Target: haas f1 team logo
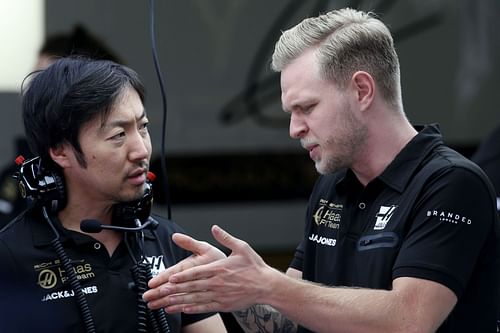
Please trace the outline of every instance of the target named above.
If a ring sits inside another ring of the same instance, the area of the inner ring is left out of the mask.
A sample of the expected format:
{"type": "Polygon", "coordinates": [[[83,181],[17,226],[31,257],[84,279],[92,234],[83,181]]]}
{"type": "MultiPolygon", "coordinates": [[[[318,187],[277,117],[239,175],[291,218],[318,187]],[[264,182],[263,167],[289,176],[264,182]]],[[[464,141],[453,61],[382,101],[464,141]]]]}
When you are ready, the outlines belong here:
{"type": "Polygon", "coordinates": [[[376,215],[377,220],[376,221],[374,228],[374,230],[380,230],[384,229],[389,221],[393,215],[395,211],[398,206],[396,205],[392,205],[390,206],[381,206],[378,213],[376,215]]]}

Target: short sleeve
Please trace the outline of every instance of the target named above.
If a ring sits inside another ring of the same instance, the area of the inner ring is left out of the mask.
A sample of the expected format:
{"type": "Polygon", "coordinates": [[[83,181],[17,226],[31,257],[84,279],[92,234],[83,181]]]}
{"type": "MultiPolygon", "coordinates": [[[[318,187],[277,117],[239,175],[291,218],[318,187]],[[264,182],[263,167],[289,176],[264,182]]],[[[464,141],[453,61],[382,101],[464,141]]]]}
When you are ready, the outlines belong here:
{"type": "Polygon", "coordinates": [[[304,241],[302,241],[297,247],[295,251],[294,255],[290,264],[289,267],[301,271],[303,271],[303,267],[304,247],[304,241]]]}
{"type": "Polygon", "coordinates": [[[495,230],[496,212],[491,188],[480,172],[461,167],[453,167],[432,178],[423,190],[416,203],[410,228],[404,240],[393,269],[393,278],[406,276],[429,279],[447,286],[459,297],[463,293],[481,254],[495,230]]]}

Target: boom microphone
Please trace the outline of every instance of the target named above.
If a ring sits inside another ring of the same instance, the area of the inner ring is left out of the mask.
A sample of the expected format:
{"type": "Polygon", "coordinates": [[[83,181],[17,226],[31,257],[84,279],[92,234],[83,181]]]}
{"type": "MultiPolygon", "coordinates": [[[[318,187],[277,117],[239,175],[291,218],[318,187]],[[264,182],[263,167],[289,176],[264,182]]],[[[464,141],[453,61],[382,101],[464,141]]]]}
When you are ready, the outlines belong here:
{"type": "Polygon", "coordinates": [[[105,229],[124,232],[135,232],[140,231],[144,229],[149,229],[153,230],[157,228],[159,223],[153,219],[149,219],[143,224],[137,227],[123,227],[111,225],[103,224],[99,221],[94,219],[86,219],[81,221],[80,228],[83,232],[90,233],[98,233],[105,229]]]}

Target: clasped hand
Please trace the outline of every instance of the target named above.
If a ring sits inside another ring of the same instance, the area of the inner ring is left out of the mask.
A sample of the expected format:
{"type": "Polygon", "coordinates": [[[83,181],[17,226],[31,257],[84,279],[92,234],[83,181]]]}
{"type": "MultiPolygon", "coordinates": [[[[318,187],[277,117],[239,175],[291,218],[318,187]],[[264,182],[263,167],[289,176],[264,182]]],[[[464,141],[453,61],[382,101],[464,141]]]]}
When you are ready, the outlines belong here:
{"type": "Polygon", "coordinates": [[[192,252],[192,255],[175,265],[170,267],[153,278],[148,284],[151,289],[144,293],[143,298],[151,309],[163,308],[168,312],[176,312],[197,313],[221,311],[226,312],[244,309],[261,301],[260,297],[265,295],[265,277],[268,271],[272,270],[254,250],[245,242],[232,236],[218,226],[212,226],[212,234],[216,240],[232,252],[227,257],[222,251],[206,242],[199,241],[183,234],[174,234],[172,239],[178,246],[192,252]]]}

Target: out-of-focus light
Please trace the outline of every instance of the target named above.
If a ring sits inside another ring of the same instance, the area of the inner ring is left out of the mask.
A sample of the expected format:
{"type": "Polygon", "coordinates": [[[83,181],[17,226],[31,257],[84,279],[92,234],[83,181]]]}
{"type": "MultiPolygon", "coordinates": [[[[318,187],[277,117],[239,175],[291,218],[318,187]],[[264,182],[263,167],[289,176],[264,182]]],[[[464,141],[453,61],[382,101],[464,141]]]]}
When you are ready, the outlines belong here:
{"type": "Polygon", "coordinates": [[[9,0],[0,0],[0,91],[9,92],[19,92],[22,81],[27,74],[33,70],[36,61],[38,50],[44,38],[45,0],[21,0],[17,1],[9,0]]]}

